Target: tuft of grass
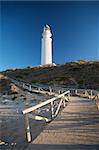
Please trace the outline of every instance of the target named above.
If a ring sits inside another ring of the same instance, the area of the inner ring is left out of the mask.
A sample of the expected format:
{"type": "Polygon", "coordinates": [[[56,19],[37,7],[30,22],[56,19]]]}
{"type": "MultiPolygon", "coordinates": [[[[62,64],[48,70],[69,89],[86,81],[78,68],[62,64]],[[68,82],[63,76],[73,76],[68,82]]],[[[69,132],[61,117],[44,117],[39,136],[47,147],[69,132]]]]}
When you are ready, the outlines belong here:
{"type": "Polygon", "coordinates": [[[24,79],[24,75],[20,74],[16,75],[16,78],[24,79]]]}

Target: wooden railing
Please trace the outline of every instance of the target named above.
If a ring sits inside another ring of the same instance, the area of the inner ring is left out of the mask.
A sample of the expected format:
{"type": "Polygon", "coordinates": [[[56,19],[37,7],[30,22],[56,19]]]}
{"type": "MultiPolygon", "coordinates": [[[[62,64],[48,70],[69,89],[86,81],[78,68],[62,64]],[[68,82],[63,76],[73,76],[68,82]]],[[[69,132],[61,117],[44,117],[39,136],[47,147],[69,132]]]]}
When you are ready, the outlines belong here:
{"type": "Polygon", "coordinates": [[[96,105],[99,111],[99,93],[98,93],[91,99],[94,100],[96,103],[96,105]]]}
{"type": "Polygon", "coordinates": [[[99,91],[87,89],[74,89],[70,90],[71,95],[74,95],[87,98],[95,101],[97,107],[99,110],[99,91]]]}
{"type": "Polygon", "coordinates": [[[13,83],[22,88],[25,90],[30,91],[28,92],[33,92],[38,93],[52,95],[56,95],[55,90],[54,90],[49,86],[47,87],[34,85],[24,82],[26,81],[22,82],[24,81],[20,81],[10,78],[9,78],[13,83]]]}
{"type": "Polygon", "coordinates": [[[55,95],[60,94],[68,90],[70,90],[71,95],[75,95],[88,98],[94,100],[95,100],[96,104],[99,110],[99,91],[88,89],[80,89],[68,88],[54,87],[50,86],[38,85],[32,84],[32,85],[28,83],[27,83],[23,80],[21,81],[20,79],[19,81],[15,79],[9,78],[9,79],[17,85],[21,87],[26,90],[31,91],[29,92],[34,92],[44,94],[52,95],[57,96],[55,95]]]}
{"type": "Polygon", "coordinates": [[[70,95],[70,91],[67,91],[57,96],[47,100],[41,103],[26,109],[25,109],[22,111],[24,115],[25,121],[26,130],[26,134],[28,142],[30,142],[32,140],[30,131],[29,118],[28,113],[34,112],[36,110],[40,108],[45,106],[46,105],[50,105],[51,115],[51,119],[49,119],[45,117],[38,116],[34,116],[35,119],[42,120],[46,120],[44,121],[48,122],[52,120],[56,117],[59,112],[62,105],[62,103],[64,108],[66,106],[66,102],[70,101],[69,100],[70,95]],[[56,104],[54,106],[55,101],[57,101],[57,108],[55,108],[56,104]]]}
{"type": "Polygon", "coordinates": [[[26,81],[18,81],[14,79],[11,79],[12,82],[26,90],[31,91],[29,92],[34,92],[43,94],[54,95],[54,97],[43,102],[34,106],[23,110],[23,112],[25,120],[26,130],[26,134],[28,142],[30,142],[32,139],[30,129],[29,121],[29,117],[32,117],[33,119],[40,120],[46,120],[44,121],[48,122],[52,120],[56,117],[59,112],[60,109],[63,103],[64,108],[66,106],[66,102],[70,101],[69,100],[70,95],[73,96],[71,95],[75,96],[79,96],[87,98],[95,101],[96,103],[97,108],[99,109],[99,92],[94,90],[88,89],[80,89],[66,88],[62,88],[45,86],[29,85],[31,84],[24,82],[26,81]],[[31,115],[30,113],[45,106],[46,106],[50,105],[51,119],[46,118],[46,117],[31,115]],[[55,101],[59,102],[58,103],[54,105],[55,101]],[[57,109],[56,107],[57,104],[57,109]]]}

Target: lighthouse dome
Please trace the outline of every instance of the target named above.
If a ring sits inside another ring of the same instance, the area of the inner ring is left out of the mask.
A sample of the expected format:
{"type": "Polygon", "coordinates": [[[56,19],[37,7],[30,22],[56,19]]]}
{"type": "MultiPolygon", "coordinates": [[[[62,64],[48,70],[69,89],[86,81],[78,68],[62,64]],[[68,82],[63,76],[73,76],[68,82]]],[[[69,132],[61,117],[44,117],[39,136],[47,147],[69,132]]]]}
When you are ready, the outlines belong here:
{"type": "Polygon", "coordinates": [[[50,28],[48,24],[47,23],[44,27],[45,30],[50,30],[50,28]]]}
{"type": "Polygon", "coordinates": [[[42,36],[45,37],[46,36],[47,37],[51,37],[52,36],[51,31],[49,25],[46,24],[44,27],[42,36]]]}

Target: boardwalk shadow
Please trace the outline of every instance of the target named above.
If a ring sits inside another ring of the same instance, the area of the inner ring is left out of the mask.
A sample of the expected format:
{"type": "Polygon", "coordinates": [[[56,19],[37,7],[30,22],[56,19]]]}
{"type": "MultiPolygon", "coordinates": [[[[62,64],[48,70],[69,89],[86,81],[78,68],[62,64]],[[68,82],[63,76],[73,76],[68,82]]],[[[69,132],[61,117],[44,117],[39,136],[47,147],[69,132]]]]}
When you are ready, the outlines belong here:
{"type": "Polygon", "coordinates": [[[97,112],[98,113],[94,113],[82,112],[84,113],[76,112],[71,113],[65,112],[67,113],[63,112],[62,113],[63,115],[56,118],[55,117],[54,124],[50,124],[50,126],[48,126],[48,129],[53,130],[58,130],[60,128],[72,128],[70,129],[78,127],[83,127],[87,125],[99,125],[99,113],[97,112]]]}

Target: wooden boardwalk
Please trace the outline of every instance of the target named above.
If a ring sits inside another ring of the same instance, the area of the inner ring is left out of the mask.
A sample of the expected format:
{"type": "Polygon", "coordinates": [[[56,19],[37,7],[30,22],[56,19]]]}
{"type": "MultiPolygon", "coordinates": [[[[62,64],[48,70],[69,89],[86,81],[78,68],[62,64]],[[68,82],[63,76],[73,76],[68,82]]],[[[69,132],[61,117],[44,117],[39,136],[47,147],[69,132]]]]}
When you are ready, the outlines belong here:
{"type": "Polygon", "coordinates": [[[99,113],[95,104],[94,101],[93,101],[89,99],[78,97],[71,97],[70,100],[70,102],[67,107],[64,108],[60,113],[52,122],[48,124],[38,137],[28,146],[27,150],[30,149],[34,148],[35,150],[38,149],[54,150],[59,149],[57,150],[74,149],[79,149],[88,150],[86,149],[98,150],[99,148],[99,113]]]}
{"type": "Polygon", "coordinates": [[[71,95],[69,104],[62,110],[54,120],[46,125],[42,131],[41,126],[40,128],[42,122],[31,122],[31,128],[32,136],[33,140],[31,143],[27,143],[26,138],[25,140],[24,126],[24,122],[21,116],[20,120],[18,116],[17,120],[14,116],[14,119],[14,120],[10,121],[9,124],[4,124],[7,126],[4,129],[5,136],[8,135],[6,136],[8,137],[3,137],[4,141],[6,138],[9,139],[9,143],[14,142],[17,144],[11,146],[11,143],[10,145],[1,147],[2,150],[6,149],[7,150],[57,150],[99,150],[99,112],[96,106],[95,102],[89,99],[78,97],[72,97],[71,95]],[[41,131],[37,134],[38,129],[39,127],[41,131]],[[12,124],[11,129],[10,127],[10,123],[12,124]],[[6,135],[6,130],[8,131],[6,135]],[[34,135],[35,138],[33,138],[34,135]],[[13,133],[12,131],[13,128],[13,133]]]}

